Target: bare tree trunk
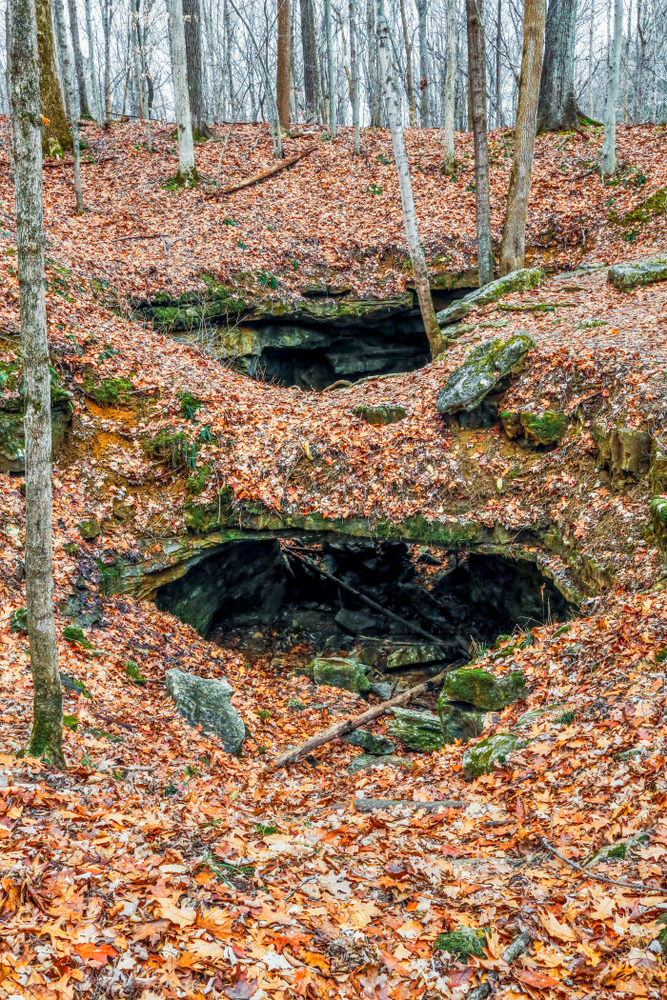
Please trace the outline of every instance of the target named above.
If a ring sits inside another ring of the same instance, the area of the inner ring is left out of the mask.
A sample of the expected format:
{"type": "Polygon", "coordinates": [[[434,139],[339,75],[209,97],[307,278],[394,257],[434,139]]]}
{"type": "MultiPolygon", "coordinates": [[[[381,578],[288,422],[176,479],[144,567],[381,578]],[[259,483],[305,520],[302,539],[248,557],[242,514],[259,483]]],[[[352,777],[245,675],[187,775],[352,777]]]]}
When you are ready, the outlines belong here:
{"type": "Polygon", "coordinates": [[[139,63],[139,45],[137,36],[136,13],[134,5],[134,0],[131,0],[129,12],[131,41],[130,42],[132,54],[133,84],[135,95],[136,111],[140,120],[144,121],[144,109],[143,94],[141,84],[141,75],[139,63]]]}
{"type": "Polygon", "coordinates": [[[501,74],[501,42],[502,36],[501,32],[502,18],[502,0],[498,0],[497,7],[496,41],[495,64],[496,114],[496,123],[497,127],[503,127],[502,91],[501,74]]]}
{"type": "Polygon", "coordinates": [[[140,0],[134,0],[136,7],[136,18],[134,22],[139,59],[139,87],[140,99],[146,124],[147,142],[147,148],[149,153],[153,152],[150,121],[152,98],[149,92],[149,76],[147,71],[145,46],[144,42],[146,30],[146,7],[144,7],[144,18],[143,33],[139,15],[140,0]]]}
{"type": "Polygon", "coordinates": [[[593,56],[595,16],[595,0],[590,0],[589,40],[588,61],[588,79],[587,84],[589,103],[589,117],[593,119],[593,97],[592,78],[593,56]]]}
{"type": "Polygon", "coordinates": [[[381,127],[381,100],[378,59],[377,38],[375,23],[375,0],[367,0],[367,20],[369,100],[371,127],[381,127]]]}
{"type": "Polygon", "coordinates": [[[427,11],[427,0],[417,0],[419,46],[420,68],[420,114],[422,127],[428,127],[430,123],[429,118],[428,83],[428,66],[427,33],[426,15],[427,11]]]}
{"type": "Polygon", "coordinates": [[[206,113],[203,88],[203,76],[201,52],[201,17],[199,0],[182,0],[184,25],[187,77],[191,120],[196,138],[210,138],[212,134],[206,122],[206,113]]]}
{"type": "Polygon", "coordinates": [[[524,267],[526,222],[532,175],[538,101],[543,57],[546,11],[546,0],[525,0],[522,62],[512,170],[510,178],[503,238],[500,257],[500,274],[504,275],[524,267]]]}
{"type": "Polygon", "coordinates": [[[90,73],[92,86],[93,100],[95,107],[95,116],[98,124],[102,122],[103,115],[95,64],[95,56],[92,27],[91,6],[91,0],[85,0],[86,27],[89,55],[90,73]]]}
{"type": "Polygon", "coordinates": [[[72,126],[73,167],[76,205],[77,215],[83,214],[84,208],[81,185],[80,158],[80,151],[77,108],[67,42],[63,7],[62,0],[53,0],[53,8],[54,22],[58,39],[61,56],[61,67],[66,99],[66,103],[69,107],[72,126]]]}
{"type": "Polygon", "coordinates": [[[642,0],[638,0],[637,9],[636,28],[635,51],[635,70],[633,104],[633,120],[635,124],[642,122],[644,117],[643,100],[643,77],[644,55],[644,41],[642,23],[642,0]]]}
{"type": "Polygon", "coordinates": [[[410,127],[416,127],[417,123],[417,117],[414,93],[412,65],[412,46],[410,42],[409,33],[407,23],[404,0],[400,0],[400,8],[404,40],[404,44],[406,52],[406,87],[407,91],[410,121],[410,127]]]}
{"type": "Polygon", "coordinates": [[[476,215],[476,225],[479,283],[480,288],[493,280],[494,260],[491,244],[491,228],[489,174],[487,135],[485,56],[484,27],[482,20],[482,0],[466,0],[468,49],[469,85],[475,153],[476,215]]]}
{"type": "Polygon", "coordinates": [[[360,153],[359,85],[359,75],[356,27],[356,19],[355,0],[349,0],[350,38],[350,56],[353,122],[354,132],[354,151],[356,155],[360,153]]]}
{"type": "Polygon", "coordinates": [[[539,98],[537,132],[580,130],[577,104],[574,88],[574,50],[577,0],[549,0],[546,23],[545,50],[539,98]]]}
{"type": "Polygon", "coordinates": [[[337,134],[336,123],[336,107],[335,74],[334,53],[332,23],[332,0],[325,0],[326,37],[329,84],[328,102],[329,106],[329,126],[331,138],[335,138],[337,134]]]}
{"type": "Polygon", "coordinates": [[[83,118],[92,119],[88,105],[85,84],[85,77],[81,49],[76,4],[76,0],[68,0],[70,26],[79,99],[80,115],[83,118]]]}
{"type": "Polygon", "coordinates": [[[291,54],[291,38],[290,7],[289,0],[278,0],[277,21],[277,61],[276,96],[280,126],[289,132],[290,112],[291,76],[290,72],[291,54]]]}
{"type": "Polygon", "coordinates": [[[378,1],[378,51],[390,126],[408,248],[411,260],[414,279],[426,334],[430,344],[432,358],[442,351],[442,337],[436,318],[429,285],[427,267],[423,248],[420,241],[408,160],[401,120],[401,109],[393,78],[389,49],[388,27],[384,15],[383,0],[378,1]]]}
{"type": "Polygon", "coordinates": [[[112,119],[111,96],[110,42],[111,26],[113,15],[112,0],[101,0],[102,6],[103,33],[104,35],[104,97],[105,119],[107,124],[111,123],[112,119]]]}
{"type": "Polygon", "coordinates": [[[622,32],[623,0],[615,0],[615,10],[613,48],[609,57],[607,98],[603,149],[601,163],[601,176],[612,175],[616,172],[617,165],[615,137],[616,125],[616,106],[618,91],[622,32]]]}
{"type": "Polygon", "coordinates": [[[42,190],[42,160],[40,126],[40,85],[35,0],[11,0],[9,12],[10,32],[10,76],[12,91],[13,135],[15,165],[15,189],[23,369],[25,389],[26,503],[25,557],[27,618],[34,697],[33,725],[27,754],[45,759],[59,767],[65,766],[62,748],[62,691],[59,671],[53,606],[51,446],[52,441],[49,355],[46,324],[42,190]]]}
{"type": "Polygon", "coordinates": [[[72,139],[69,129],[55,61],[55,49],[50,4],[49,0],[36,0],[36,9],[41,101],[41,113],[49,122],[43,133],[43,149],[49,156],[72,147],[72,139]]]}
{"type": "Polygon", "coordinates": [[[625,72],[624,87],[623,110],[623,121],[627,124],[628,116],[628,107],[629,75],[630,47],[632,23],[632,0],[629,0],[627,26],[627,31],[625,49],[625,72]]]}
{"type": "Polygon", "coordinates": [[[186,46],[182,0],[169,0],[169,26],[171,42],[172,73],[173,77],[177,124],[179,152],[179,168],[177,176],[178,183],[184,187],[197,187],[198,177],[195,164],[193,136],[187,73],[186,46]]]}
{"type": "Polygon", "coordinates": [[[300,0],[302,45],[304,69],[304,95],[306,110],[306,122],[315,122],[319,120],[319,112],[321,100],[321,87],[317,37],[313,6],[313,0],[300,0]]]}
{"type": "Polygon", "coordinates": [[[444,134],[443,138],[444,152],[444,158],[441,171],[445,176],[452,176],[456,168],[455,159],[454,136],[456,72],[457,68],[456,9],[456,0],[447,0],[447,18],[446,29],[447,33],[446,46],[446,71],[444,101],[444,134]]]}

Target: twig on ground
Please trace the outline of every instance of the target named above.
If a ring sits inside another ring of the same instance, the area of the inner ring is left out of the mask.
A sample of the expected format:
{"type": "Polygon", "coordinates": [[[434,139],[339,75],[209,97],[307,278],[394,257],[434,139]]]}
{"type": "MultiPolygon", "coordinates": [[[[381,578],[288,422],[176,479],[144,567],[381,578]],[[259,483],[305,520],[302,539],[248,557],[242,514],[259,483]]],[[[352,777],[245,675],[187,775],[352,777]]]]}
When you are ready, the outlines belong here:
{"type": "Polygon", "coordinates": [[[557,857],[572,869],[581,873],[586,877],[608,884],[617,886],[639,892],[655,893],[667,895],[667,887],[661,887],[649,885],[642,883],[633,883],[617,880],[595,873],[566,857],[551,845],[544,837],[540,837],[540,842],[547,851],[557,857]]]}

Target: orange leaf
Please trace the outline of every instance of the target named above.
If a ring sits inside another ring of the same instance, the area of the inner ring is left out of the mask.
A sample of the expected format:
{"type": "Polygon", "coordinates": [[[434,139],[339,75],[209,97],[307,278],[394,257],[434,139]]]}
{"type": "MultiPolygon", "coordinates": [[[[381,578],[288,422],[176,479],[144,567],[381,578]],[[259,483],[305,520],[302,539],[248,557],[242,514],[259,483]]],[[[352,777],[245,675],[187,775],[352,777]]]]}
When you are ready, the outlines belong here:
{"type": "Polygon", "coordinates": [[[106,964],[109,959],[113,959],[117,957],[118,953],[111,945],[107,944],[97,945],[93,943],[80,943],[74,949],[75,953],[79,955],[84,962],[94,968],[100,968],[106,964]]]}
{"type": "Polygon", "coordinates": [[[559,981],[553,977],[539,973],[527,968],[513,970],[514,977],[526,985],[539,989],[547,989],[555,987],[559,985],[559,981]]]}

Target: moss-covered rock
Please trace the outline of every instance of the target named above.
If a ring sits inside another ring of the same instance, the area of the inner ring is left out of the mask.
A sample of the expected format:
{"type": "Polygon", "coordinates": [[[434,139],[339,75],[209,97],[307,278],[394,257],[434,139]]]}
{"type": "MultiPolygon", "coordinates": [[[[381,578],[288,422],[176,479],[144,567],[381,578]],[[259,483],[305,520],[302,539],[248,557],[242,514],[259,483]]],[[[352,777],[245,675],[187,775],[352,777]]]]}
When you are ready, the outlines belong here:
{"type": "Polygon", "coordinates": [[[394,717],[387,725],[387,732],[393,738],[399,741],[409,749],[421,752],[430,752],[441,750],[444,745],[442,727],[438,716],[432,713],[397,707],[389,710],[394,717]]]}
{"type": "Polygon", "coordinates": [[[324,658],[314,658],[303,670],[317,685],[327,685],[358,693],[363,693],[371,690],[371,683],[368,677],[370,670],[368,665],[355,660],[340,657],[324,658]]]}
{"type": "Polygon", "coordinates": [[[82,646],[87,649],[93,649],[92,645],[86,638],[81,628],[73,625],[67,625],[62,634],[64,638],[71,642],[74,642],[82,646]]]}
{"type": "Polygon", "coordinates": [[[341,738],[346,742],[354,746],[359,747],[367,754],[377,756],[391,754],[395,751],[395,744],[387,737],[361,729],[357,729],[341,738]]]}
{"type": "Polygon", "coordinates": [[[449,701],[457,701],[466,703],[487,711],[497,711],[527,696],[527,689],[524,675],[520,672],[513,672],[506,676],[498,679],[485,670],[477,668],[461,668],[446,674],[440,699],[444,705],[449,701]]]}
{"type": "Polygon", "coordinates": [[[468,927],[462,927],[455,931],[438,935],[434,944],[434,951],[444,951],[464,959],[472,955],[481,958],[485,958],[485,950],[487,931],[484,927],[479,929],[468,927]]]}
{"type": "Polygon", "coordinates": [[[414,766],[412,762],[405,758],[394,755],[384,755],[380,756],[368,754],[361,754],[352,761],[347,770],[350,775],[354,775],[360,772],[368,771],[378,767],[390,766],[405,771],[411,770],[414,766]]]}
{"type": "Polygon", "coordinates": [[[471,781],[480,776],[493,770],[495,762],[505,763],[506,757],[513,751],[520,749],[526,745],[526,741],[521,740],[511,734],[505,733],[500,733],[488,737],[464,752],[462,760],[464,777],[467,781],[471,781]]]}
{"type": "Polygon", "coordinates": [[[217,736],[227,753],[237,753],[245,736],[245,725],[230,702],[234,690],[225,679],[204,678],[189,674],[176,668],[165,671],[165,680],[168,693],[174,701],[179,712],[193,726],[201,729],[204,734],[217,736]]]}
{"type": "Polygon", "coordinates": [[[452,744],[458,741],[466,743],[471,739],[476,738],[482,734],[484,726],[485,713],[467,709],[459,705],[453,704],[448,701],[441,695],[438,701],[438,713],[440,720],[445,744],[452,744]]]}
{"type": "Polygon", "coordinates": [[[613,265],[608,271],[608,282],[620,290],[627,290],[659,281],[667,280],[667,257],[661,256],[630,263],[613,265]]]}
{"type": "Polygon", "coordinates": [[[504,343],[497,338],[480,345],[471,352],[461,366],[452,373],[438,395],[436,405],[439,412],[446,414],[452,414],[462,411],[470,411],[477,407],[491,391],[502,389],[509,377],[521,369],[528,351],[535,347],[534,340],[524,332],[519,332],[504,343]]]}
{"type": "Polygon", "coordinates": [[[135,660],[127,660],[124,664],[124,668],[125,674],[134,684],[142,686],[146,685],[146,678],[142,675],[139,667],[135,660]]]}
{"type": "Polygon", "coordinates": [[[533,446],[548,445],[557,443],[567,434],[568,424],[568,419],[565,413],[559,410],[546,410],[540,415],[529,413],[521,413],[520,420],[526,438],[533,446]]]}
{"type": "Polygon", "coordinates": [[[639,479],[648,472],[651,464],[652,438],[647,429],[613,426],[609,428],[600,420],[591,425],[592,434],[597,446],[599,463],[609,469],[612,479],[622,483],[630,476],[639,479]]]}
{"type": "Polygon", "coordinates": [[[658,925],[665,925],[658,935],[657,939],[661,946],[664,954],[667,955],[667,913],[663,913],[658,917],[656,921],[658,925]]]}
{"type": "Polygon", "coordinates": [[[468,315],[473,306],[482,306],[501,298],[505,295],[538,287],[546,278],[545,272],[539,267],[519,270],[493,281],[458,300],[436,314],[436,318],[440,326],[456,321],[468,315]]]}
{"type": "Polygon", "coordinates": [[[27,617],[27,608],[19,608],[14,611],[10,617],[10,630],[15,633],[21,632],[27,634],[28,630],[27,617]]]}
{"type": "Polygon", "coordinates": [[[399,422],[406,418],[406,410],[401,406],[386,403],[372,406],[360,405],[354,407],[353,413],[371,425],[387,425],[399,422]]]}
{"type": "MultiPolygon", "coordinates": [[[[0,473],[24,473],[25,467],[24,402],[22,394],[22,385],[19,384],[20,360],[17,355],[14,359],[0,364],[0,473]]],[[[54,458],[64,442],[71,419],[72,409],[72,394],[60,386],[58,374],[51,368],[51,387],[52,458],[54,458]]]]}
{"type": "Polygon", "coordinates": [[[412,643],[396,649],[386,657],[386,670],[391,671],[418,664],[428,664],[440,662],[447,659],[447,651],[440,645],[420,643],[412,643]]]}
{"type": "Polygon", "coordinates": [[[78,525],[79,532],[82,538],[86,540],[94,540],[101,532],[101,526],[99,522],[96,518],[92,517],[91,518],[83,519],[78,525]]]}

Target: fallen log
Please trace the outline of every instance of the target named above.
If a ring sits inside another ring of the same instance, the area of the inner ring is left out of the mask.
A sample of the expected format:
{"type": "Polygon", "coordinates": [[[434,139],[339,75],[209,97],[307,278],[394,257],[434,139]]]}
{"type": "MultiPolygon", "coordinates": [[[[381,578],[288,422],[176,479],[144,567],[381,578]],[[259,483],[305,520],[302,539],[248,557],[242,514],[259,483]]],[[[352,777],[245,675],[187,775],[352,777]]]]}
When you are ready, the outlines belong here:
{"type": "Polygon", "coordinates": [[[228,187],[222,190],[207,194],[206,198],[213,198],[219,195],[227,195],[231,194],[260,182],[291,166],[309,154],[317,148],[315,144],[300,152],[277,163],[273,166],[237,184],[228,187]]]}
{"type": "MultiPolygon", "coordinates": [[[[403,626],[409,630],[426,638],[431,642],[444,647],[448,644],[419,626],[405,619],[374,601],[333,575],[322,569],[314,562],[306,557],[300,555],[292,549],[287,549],[289,554],[322,576],[330,580],[346,591],[352,594],[371,608],[403,626]]],[[[466,656],[469,651],[465,650],[466,656]]]]}
{"type": "Polygon", "coordinates": [[[445,675],[451,670],[456,668],[457,664],[452,664],[432,678],[412,688],[400,695],[369,709],[363,713],[347,719],[308,739],[297,747],[287,751],[274,760],[270,766],[274,769],[281,767],[295,760],[302,755],[337,738],[346,734],[383,715],[389,708],[404,705],[414,697],[433,689],[442,683],[445,675]]]}
{"type": "Polygon", "coordinates": [[[457,809],[465,808],[469,803],[459,800],[421,801],[361,798],[354,798],[353,804],[357,812],[367,813],[389,809],[397,806],[406,807],[415,811],[423,811],[431,813],[450,808],[457,809]]]}

